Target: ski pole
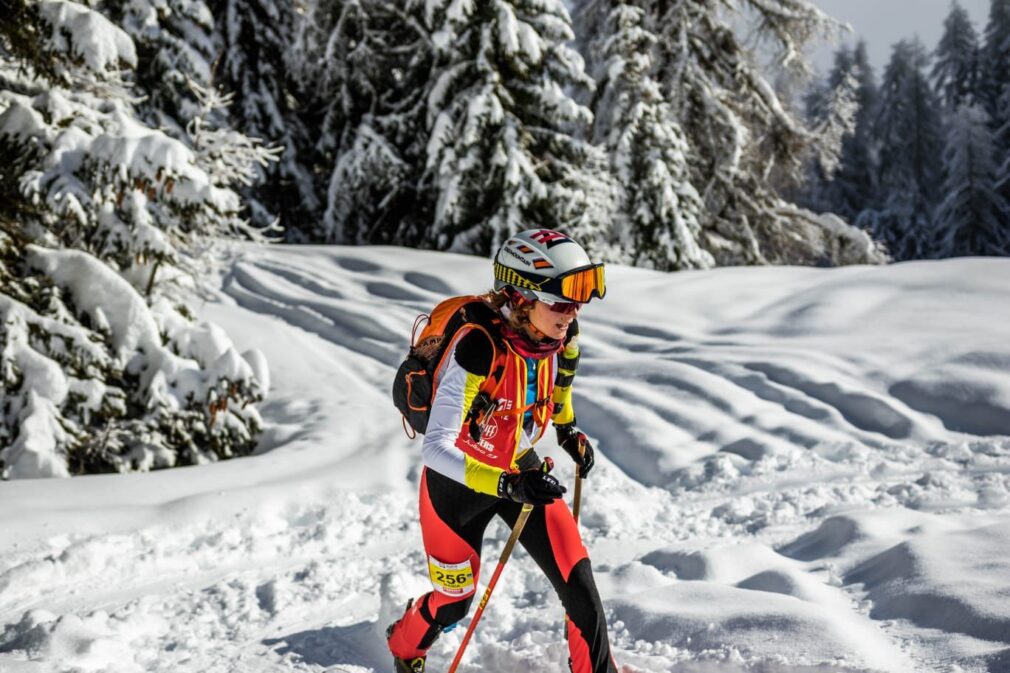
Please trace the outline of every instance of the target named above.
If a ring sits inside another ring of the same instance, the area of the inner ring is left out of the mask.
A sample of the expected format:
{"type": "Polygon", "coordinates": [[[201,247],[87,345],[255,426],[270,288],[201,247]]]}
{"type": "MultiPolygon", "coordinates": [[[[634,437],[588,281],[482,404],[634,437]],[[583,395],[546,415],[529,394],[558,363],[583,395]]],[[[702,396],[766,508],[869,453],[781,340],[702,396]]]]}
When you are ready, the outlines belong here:
{"type": "MultiPolygon", "coordinates": [[[[573,503],[573,516],[576,523],[578,523],[581,502],[582,480],[582,467],[576,466],[575,482],[574,486],[573,503]]],[[[579,453],[580,459],[584,457],[585,449],[585,443],[580,440],[579,447],[579,453]]]]}
{"type": "MultiPolygon", "coordinates": [[[[582,479],[582,468],[576,465],[575,475],[575,479],[572,510],[575,523],[578,524],[581,501],[582,479]]],[[[570,620],[566,612],[565,616],[563,632],[566,640],[568,639],[568,624],[570,620]]],[[[580,440],[579,447],[579,453],[580,459],[584,457],[585,449],[585,443],[580,440]]]]}
{"type": "Polygon", "coordinates": [[[503,550],[496,568],[492,576],[475,613],[465,633],[448,673],[455,673],[470,639],[481,616],[489,600],[490,596],[519,537],[533,508],[531,504],[524,504],[517,520],[512,529],[511,534],[503,550]]]}

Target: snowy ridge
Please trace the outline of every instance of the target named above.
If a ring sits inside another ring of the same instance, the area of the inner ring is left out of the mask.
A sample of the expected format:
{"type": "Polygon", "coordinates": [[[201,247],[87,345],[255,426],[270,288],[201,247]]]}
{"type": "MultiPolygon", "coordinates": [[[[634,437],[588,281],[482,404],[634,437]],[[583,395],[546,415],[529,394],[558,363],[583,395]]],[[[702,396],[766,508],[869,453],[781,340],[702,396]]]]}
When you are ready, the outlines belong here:
{"type": "MultiPolygon", "coordinates": [[[[581,525],[609,617],[615,654],[626,671],[1007,671],[1010,663],[1010,390],[1010,322],[995,308],[1010,300],[1010,262],[967,259],[876,268],[739,268],[668,274],[618,267],[608,271],[609,296],[583,311],[583,357],[574,391],[578,422],[598,443],[598,468],[586,484],[581,525]]],[[[270,397],[259,409],[268,427],[255,457],[146,474],[3,483],[0,498],[0,671],[385,671],[390,667],[380,634],[408,599],[427,589],[415,509],[420,447],[405,438],[388,394],[393,368],[404,353],[414,317],[446,295],[478,292],[490,284],[489,262],[478,258],[398,248],[240,247],[223,277],[219,296],[198,312],[227,331],[238,351],[261,349],[270,367],[270,397]]],[[[566,669],[560,605],[525,552],[518,551],[504,574],[460,670],[555,672],[566,669]]],[[[462,635],[459,629],[442,636],[430,654],[430,670],[445,670],[462,635]]],[[[495,524],[484,545],[485,568],[490,567],[508,532],[495,524]]],[[[571,462],[547,439],[542,452],[555,455],[559,479],[571,484],[571,462]]]]}

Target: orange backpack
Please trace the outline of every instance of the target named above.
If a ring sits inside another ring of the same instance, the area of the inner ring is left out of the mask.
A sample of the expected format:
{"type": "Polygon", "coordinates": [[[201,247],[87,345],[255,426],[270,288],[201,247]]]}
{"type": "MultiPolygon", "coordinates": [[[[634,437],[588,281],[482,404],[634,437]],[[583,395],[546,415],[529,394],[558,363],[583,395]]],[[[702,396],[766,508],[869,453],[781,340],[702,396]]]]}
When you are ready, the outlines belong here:
{"type": "MultiPolygon", "coordinates": [[[[482,331],[491,342],[494,354],[490,370],[467,416],[473,433],[487,413],[493,413],[490,392],[495,390],[504,367],[505,350],[498,335],[501,319],[497,312],[479,297],[470,295],[447,299],[435,306],[431,313],[419,315],[413,327],[408,355],[398,368],[393,382],[392,393],[394,404],[402,414],[405,432],[408,424],[415,433],[425,433],[435,393],[435,375],[449,351],[448,347],[459,330],[465,327],[482,331]],[[426,324],[418,336],[417,330],[426,320],[426,324]]],[[[411,439],[417,435],[407,432],[411,439]]]]}

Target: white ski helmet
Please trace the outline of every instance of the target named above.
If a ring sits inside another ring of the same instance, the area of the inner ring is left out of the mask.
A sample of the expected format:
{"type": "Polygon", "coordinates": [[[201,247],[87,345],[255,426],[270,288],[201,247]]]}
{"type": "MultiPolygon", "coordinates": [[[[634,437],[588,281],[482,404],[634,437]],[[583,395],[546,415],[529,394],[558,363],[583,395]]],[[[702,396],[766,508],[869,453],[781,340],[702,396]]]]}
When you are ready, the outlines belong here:
{"type": "Polygon", "coordinates": [[[604,279],[604,265],[600,263],[594,264],[581,246],[565,234],[550,229],[529,229],[513,235],[498,250],[494,259],[495,290],[513,288],[528,300],[538,300],[549,304],[568,302],[585,303],[594,297],[603,298],[606,291],[604,279]]]}

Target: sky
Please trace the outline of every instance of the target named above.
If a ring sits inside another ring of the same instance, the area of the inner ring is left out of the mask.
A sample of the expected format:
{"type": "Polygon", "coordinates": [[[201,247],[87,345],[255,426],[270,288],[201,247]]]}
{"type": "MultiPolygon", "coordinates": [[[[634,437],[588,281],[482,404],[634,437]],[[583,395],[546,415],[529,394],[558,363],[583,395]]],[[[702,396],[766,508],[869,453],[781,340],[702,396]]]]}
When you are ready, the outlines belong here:
{"type": "MultiPolygon", "coordinates": [[[[861,37],[866,39],[869,53],[875,74],[880,75],[890,55],[892,45],[899,40],[918,35],[929,51],[934,49],[942,34],[943,22],[950,10],[952,0],[814,0],[815,4],[830,15],[850,24],[855,32],[845,39],[850,43],[861,37]]],[[[989,9],[989,0],[959,0],[960,4],[968,11],[980,35],[984,29],[989,9]]],[[[825,72],[831,65],[833,48],[825,45],[813,54],[814,63],[820,72],[825,72]]]]}

